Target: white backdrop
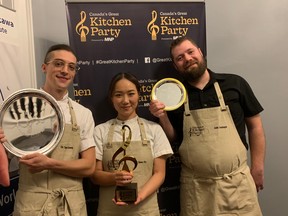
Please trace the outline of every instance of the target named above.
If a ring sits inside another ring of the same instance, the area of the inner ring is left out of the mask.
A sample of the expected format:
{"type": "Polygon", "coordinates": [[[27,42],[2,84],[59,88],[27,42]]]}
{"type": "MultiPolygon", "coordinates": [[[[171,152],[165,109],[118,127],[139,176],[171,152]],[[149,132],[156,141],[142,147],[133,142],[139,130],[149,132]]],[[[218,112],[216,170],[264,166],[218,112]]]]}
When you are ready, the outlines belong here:
{"type": "Polygon", "coordinates": [[[283,216],[288,215],[287,202],[288,186],[287,188],[288,176],[288,172],[286,166],[288,163],[287,151],[288,153],[287,112],[288,108],[287,81],[288,77],[286,63],[288,59],[287,51],[288,47],[287,43],[288,33],[287,23],[288,17],[287,11],[288,7],[288,0],[256,0],[252,1],[246,0],[239,1],[223,0],[211,1],[206,1],[207,15],[207,44],[209,66],[214,70],[239,74],[245,77],[251,85],[255,93],[265,109],[262,115],[266,133],[267,147],[265,177],[265,190],[259,193],[262,208],[265,216],[283,216]]]}
{"type": "MultiPolygon", "coordinates": [[[[288,150],[287,116],[288,104],[287,90],[286,83],[288,78],[286,66],[285,62],[288,58],[287,52],[288,48],[287,42],[288,34],[287,22],[288,18],[288,0],[253,0],[206,0],[207,34],[207,56],[209,68],[217,72],[225,72],[238,74],[243,76],[250,84],[259,100],[262,104],[265,110],[262,114],[267,140],[267,148],[265,178],[265,189],[259,193],[260,202],[265,216],[283,216],[288,215],[286,196],[288,189],[286,185],[288,181],[288,172],[286,166],[288,162],[287,154],[288,150]]],[[[68,43],[68,34],[64,0],[32,0],[32,7],[33,11],[35,52],[37,70],[40,71],[42,60],[46,50],[51,44],[62,42],[68,43]]],[[[38,86],[42,85],[43,77],[38,73],[37,80],[38,86]]]]}
{"type": "Polygon", "coordinates": [[[30,27],[32,26],[32,22],[31,11],[29,11],[29,0],[26,3],[22,1],[15,0],[15,6],[16,12],[0,6],[0,17],[1,21],[0,26],[1,31],[0,34],[0,78],[0,86],[1,90],[0,105],[4,98],[5,98],[11,94],[15,91],[25,87],[34,87],[36,84],[34,69],[34,56],[33,47],[31,48],[31,42],[33,39],[31,36],[32,32],[30,27]],[[29,18],[26,16],[29,12],[29,18]],[[32,52],[29,52],[30,49],[32,52]]]}

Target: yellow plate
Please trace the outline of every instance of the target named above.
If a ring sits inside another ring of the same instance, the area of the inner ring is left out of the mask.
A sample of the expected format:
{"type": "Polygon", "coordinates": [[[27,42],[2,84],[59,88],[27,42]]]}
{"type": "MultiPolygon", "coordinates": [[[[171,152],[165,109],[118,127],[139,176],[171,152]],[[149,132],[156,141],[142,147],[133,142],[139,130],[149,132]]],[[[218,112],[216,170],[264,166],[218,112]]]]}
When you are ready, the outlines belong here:
{"type": "Polygon", "coordinates": [[[160,80],[153,86],[153,88],[151,94],[151,96],[153,100],[158,100],[164,103],[165,105],[165,110],[168,111],[174,110],[180,107],[184,102],[186,98],[186,90],[184,86],[179,80],[172,78],[165,78],[160,80]]]}

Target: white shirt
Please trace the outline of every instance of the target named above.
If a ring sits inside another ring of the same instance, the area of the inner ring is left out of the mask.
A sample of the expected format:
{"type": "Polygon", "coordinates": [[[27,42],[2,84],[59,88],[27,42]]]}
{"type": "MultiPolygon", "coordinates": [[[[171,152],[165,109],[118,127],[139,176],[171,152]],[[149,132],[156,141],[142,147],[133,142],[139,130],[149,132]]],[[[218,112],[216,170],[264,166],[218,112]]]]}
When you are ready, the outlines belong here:
{"type": "MultiPolygon", "coordinates": [[[[123,125],[127,125],[131,128],[132,134],[131,141],[137,141],[141,140],[140,130],[137,119],[140,117],[136,117],[125,121],[121,121],[117,119],[112,119],[104,123],[97,125],[94,130],[94,139],[96,143],[96,159],[102,160],[103,154],[103,145],[107,144],[108,140],[108,132],[110,127],[112,123],[116,120],[116,124],[114,130],[113,141],[123,141],[121,130],[123,125]]],[[[173,154],[173,151],[167,138],[161,126],[154,122],[141,118],[143,122],[146,134],[146,138],[150,141],[153,158],[156,158],[165,155],[169,156],[173,154]]]]}
{"type": "MultiPolygon", "coordinates": [[[[95,125],[92,113],[89,109],[78,103],[70,99],[71,102],[76,116],[77,124],[80,128],[81,150],[81,152],[91,147],[95,147],[95,143],[93,137],[93,132],[95,125]]],[[[68,100],[68,98],[69,100],[68,93],[63,97],[63,99],[59,101],[57,101],[62,110],[64,115],[64,119],[65,123],[70,124],[71,124],[71,117],[69,109],[68,100]]]]}

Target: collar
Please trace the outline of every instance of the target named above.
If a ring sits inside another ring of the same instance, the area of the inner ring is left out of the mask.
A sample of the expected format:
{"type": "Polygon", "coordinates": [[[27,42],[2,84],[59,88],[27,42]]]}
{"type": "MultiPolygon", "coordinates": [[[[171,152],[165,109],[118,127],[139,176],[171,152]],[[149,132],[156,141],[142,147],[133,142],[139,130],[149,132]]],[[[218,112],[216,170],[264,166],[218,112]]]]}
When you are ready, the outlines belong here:
{"type": "Polygon", "coordinates": [[[126,124],[124,125],[130,125],[138,121],[138,117],[139,118],[137,114],[134,118],[126,120],[127,121],[120,120],[116,118],[116,120],[115,118],[116,124],[122,125],[126,124]]]}
{"type": "MultiPolygon", "coordinates": [[[[65,94],[61,100],[58,101],[62,102],[68,102],[69,97],[68,94],[68,90],[66,94],[65,94]]],[[[46,92],[41,86],[40,90],[41,90],[45,92],[46,92]]]]}
{"type": "MultiPolygon", "coordinates": [[[[212,71],[209,69],[207,69],[210,75],[210,79],[208,83],[207,84],[204,89],[213,85],[215,84],[213,83],[217,82],[215,81],[220,82],[226,79],[225,75],[224,77],[223,74],[216,73],[212,71]]],[[[188,82],[184,81],[184,84],[186,88],[191,88],[195,89],[195,87],[191,86],[188,82]]]]}
{"type": "Polygon", "coordinates": [[[212,71],[209,69],[208,70],[208,71],[210,75],[210,79],[209,84],[210,82],[214,83],[216,81],[222,81],[226,79],[226,76],[225,75],[220,73],[216,73],[212,71]]]}
{"type": "Polygon", "coordinates": [[[61,100],[58,101],[64,102],[68,102],[69,96],[68,95],[68,91],[63,97],[61,100]]]}

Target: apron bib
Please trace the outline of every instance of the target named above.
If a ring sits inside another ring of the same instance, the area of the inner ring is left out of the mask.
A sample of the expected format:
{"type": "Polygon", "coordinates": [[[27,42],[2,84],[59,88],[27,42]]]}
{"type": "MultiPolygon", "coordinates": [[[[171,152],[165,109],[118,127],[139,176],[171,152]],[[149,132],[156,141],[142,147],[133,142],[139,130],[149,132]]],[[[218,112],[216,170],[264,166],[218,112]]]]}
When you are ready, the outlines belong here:
{"type": "MultiPolygon", "coordinates": [[[[117,216],[122,215],[145,216],[160,216],[157,198],[157,194],[155,193],[148,197],[143,201],[137,205],[132,204],[127,206],[117,206],[111,201],[114,196],[115,188],[117,186],[102,186],[99,190],[99,199],[98,212],[97,216],[117,216]]],[[[146,135],[143,123],[138,117],[138,123],[140,128],[141,140],[139,141],[132,141],[129,145],[126,150],[126,155],[134,156],[138,162],[138,166],[136,168],[133,172],[134,176],[132,182],[136,182],[138,187],[138,192],[141,191],[142,186],[149,180],[153,173],[153,159],[150,142],[146,139],[146,135]]],[[[105,171],[114,172],[115,170],[112,163],[112,158],[115,152],[122,146],[123,142],[113,142],[113,137],[114,129],[117,121],[111,124],[108,134],[108,143],[103,146],[103,168],[105,171]]],[[[122,152],[116,158],[115,163],[117,163],[123,156],[122,152]]],[[[118,168],[121,170],[121,167],[118,168]]]]}
{"type": "MultiPolygon", "coordinates": [[[[13,216],[42,216],[46,215],[57,216],[83,216],[87,215],[86,208],[85,198],[82,185],[82,178],[70,177],[48,170],[44,170],[39,173],[31,174],[26,165],[20,164],[19,183],[19,188],[16,194],[16,197],[13,216]]],[[[79,158],[80,146],[80,130],[77,124],[75,114],[70,100],[68,100],[72,124],[66,124],[65,127],[63,136],[56,148],[50,153],[50,157],[61,160],[75,160],[79,158]]]]}
{"type": "Polygon", "coordinates": [[[247,151],[242,142],[235,126],[228,106],[225,105],[224,99],[217,81],[214,85],[220,105],[219,107],[215,107],[195,110],[189,110],[189,106],[188,97],[184,104],[184,108],[183,141],[179,149],[182,164],[180,182],[180,199],[181,211],[180,215],[185,216],[215,216],[222,215],[261,216],[262,214],[259,206],[255,184],[247,164],[247,151]]]}

